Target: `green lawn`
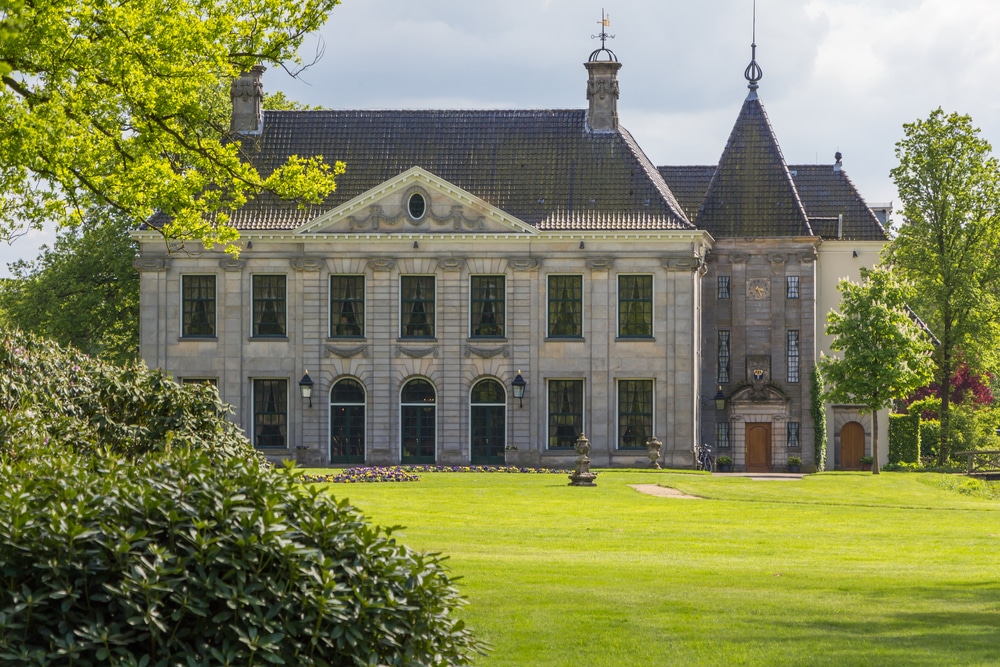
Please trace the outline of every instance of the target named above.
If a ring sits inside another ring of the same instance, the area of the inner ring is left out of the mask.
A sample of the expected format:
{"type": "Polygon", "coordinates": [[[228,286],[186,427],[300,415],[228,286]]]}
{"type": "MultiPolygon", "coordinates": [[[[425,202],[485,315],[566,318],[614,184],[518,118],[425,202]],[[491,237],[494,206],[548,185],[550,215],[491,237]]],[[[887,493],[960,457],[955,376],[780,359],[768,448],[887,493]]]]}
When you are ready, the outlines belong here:
{"type": "Polygon", "coordinates": [[[938,475],[837,473],[812,476],[793,482],[769,482],[694,474],[601,470],[597,488],[570,488],[560,475],[424,473],[418,483],[330,485],[335,495],[346,496],[377,524],[406,526],[398,535],[410,547],[445,553],[470,605],[460,614],[494,648],[478,665],[570,665],[574,667],[642,665],[1000,665],[1000,502],[954,491],[955,484],[938,475]],[[704,501],[642,496],[628,484],[657,483],[704,497],[704,501]]]}

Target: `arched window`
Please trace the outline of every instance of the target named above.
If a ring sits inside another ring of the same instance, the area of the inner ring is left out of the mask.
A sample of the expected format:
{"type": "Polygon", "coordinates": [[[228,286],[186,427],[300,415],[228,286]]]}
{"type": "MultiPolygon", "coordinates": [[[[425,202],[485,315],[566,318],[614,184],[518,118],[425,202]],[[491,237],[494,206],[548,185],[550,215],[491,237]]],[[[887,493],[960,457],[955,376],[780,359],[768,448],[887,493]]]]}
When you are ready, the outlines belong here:
{"type": "Polygon", "coordinates": [[[506,393],[502,384],[492,379],[483,379],[474,385],[471,392],[471,463],[481,465],[500,464],[504,463],[506,442],[506,393]]]}
{"type": "Polygon", "coordinates": [[[330,391],[330,446],[329,459],[330,463],[363,463],[365,455],[365,434],[366,404],[364,388],[357,380],[347,378],[337,381],[330,391]]]}
{"type": "Polygon", "coordinates": [[[401,462],[407,464],[435,464],[436,426],[436,395],[434,387],[429,381],[422,379],[412,379],[404,385],[401,392],[401,462]]]}

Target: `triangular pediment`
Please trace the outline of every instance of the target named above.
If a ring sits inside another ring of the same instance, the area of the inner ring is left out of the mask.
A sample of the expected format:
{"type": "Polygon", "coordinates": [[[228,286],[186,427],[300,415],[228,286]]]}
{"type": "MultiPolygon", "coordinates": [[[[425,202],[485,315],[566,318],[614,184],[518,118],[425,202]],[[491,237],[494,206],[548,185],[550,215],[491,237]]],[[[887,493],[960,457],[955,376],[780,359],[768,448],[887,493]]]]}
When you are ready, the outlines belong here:
{"type": "Polygon", "coordinates": [[[536,229],[449,182],[419,167],[414,167],[307,223],[296,230],[295,235],[316,234],[507,234],[536,235],[536,229]]]}

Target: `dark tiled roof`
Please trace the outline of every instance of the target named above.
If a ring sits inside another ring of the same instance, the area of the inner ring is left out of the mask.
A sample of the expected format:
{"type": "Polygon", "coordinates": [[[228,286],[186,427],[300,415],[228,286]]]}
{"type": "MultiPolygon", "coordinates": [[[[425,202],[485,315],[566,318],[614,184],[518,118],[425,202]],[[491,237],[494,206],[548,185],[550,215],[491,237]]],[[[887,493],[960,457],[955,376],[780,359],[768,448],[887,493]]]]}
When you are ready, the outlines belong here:
{"type": "Polygon", "coordinates": [[[299,210],[294,203],[283,202],[266,193],[232,214],[231,223],[239,229],[291,229],[332,208],[342,204],[417,165],[515,217],[541,229],[694,229],[656,170],[627,132],[589,132],[583,110],[505,111],[265,111],[263,135],[244,144],[252,161],[265,177],[292,155],[307,156],[322,155],[326,161],[344,160],[348,171],[337,179],[337,190],[321,205],[299,210]]]}
{"type": "MultiPolygon", "coordinates": [[[[814,233],[825,238],[837,238],[838,215],[844,214],[843,238],[850,240],[886,240],[887,236],[883,226],[857,190],[854,184],[844,171],[834,171],[834,165],[788,165],[789,169],[814,233]]],[[[690,219],[695,218],[703,200],[716,166],[665,166],[658,168],[690,219]]]]}
{"type": "Polygon", "coordinates": [[[764,109],[756,95],[752,93],[745,101],[700,208],[695,224],[711,233],[715,238],[741,237],[808,236],[812,234],[805,212],[764,109]]]}
{"type": "Polygon", "coordinates": [[[842,238],[850,240],[888,240],[885,229],[844,171],[834,171],[834,165],[789,165],[797,190],[809,216],[814,233],[825,238],[837,238],[838,216],[843,215],[842,238]]]}

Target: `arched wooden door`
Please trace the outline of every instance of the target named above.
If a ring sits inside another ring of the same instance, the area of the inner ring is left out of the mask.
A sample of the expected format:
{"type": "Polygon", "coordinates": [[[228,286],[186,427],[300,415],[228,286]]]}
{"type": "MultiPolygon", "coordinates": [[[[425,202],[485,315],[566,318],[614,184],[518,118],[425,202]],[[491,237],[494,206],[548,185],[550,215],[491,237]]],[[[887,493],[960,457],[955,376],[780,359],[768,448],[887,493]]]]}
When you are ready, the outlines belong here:
{"type": "Polygon", "coordinates": [[[771,472],[771,423],[747,423],[746,428],[746,468],[748,472],[771,472]]]}
{"type": "Polygon", "coordinates": [[[860,423],[852,421],[847,423],[842,427],[840,435],[841,455],[840,461],[842,470],[862,470],[861,457],[865,456],[865,433],[864,428],[860,423]]]}

